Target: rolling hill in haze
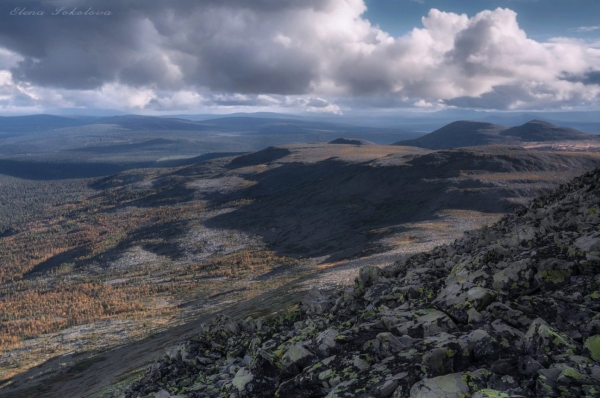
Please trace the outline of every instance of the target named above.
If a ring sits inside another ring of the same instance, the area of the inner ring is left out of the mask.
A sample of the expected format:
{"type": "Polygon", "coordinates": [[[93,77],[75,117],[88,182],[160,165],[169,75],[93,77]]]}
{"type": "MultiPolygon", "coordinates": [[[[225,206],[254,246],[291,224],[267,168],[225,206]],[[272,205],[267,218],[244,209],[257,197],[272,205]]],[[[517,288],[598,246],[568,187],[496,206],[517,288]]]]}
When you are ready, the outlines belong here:
{"type": "Polygon", "coordinates": [[[460,147],[475,146],[503,143],[507,141],[499,133],[509,128],[507,127],[484,122],[464,121],[458,121],[447,125],[431,133],[416,139],[397,142],[393,145],[398,145],[415,146],[430,149],[448,149],[460,147]]]}
{"type": "Polygon", "coordinates": [[[355,123],[334,122],[315,119],[265,113],[246,116],[241,114],[207,116],[198,120],[192,120],[181,117],[165,117],[134,115],[124,115],[105,117],[37,115],[5,117],[0,117],[0,133],[27,133],[53,130],[68,127],[101,125],[118,126],[127,130],[168,131],[224,132],[235,133],[249,133],[262,135],[277,134],[298,134],[314,132],[348,132],[368,134],[377,132],[401,135],[412,137],[421,135],[394,128],[362,126],[355,123]]]}
{"type": "Polygon", "coordinates": [[[433,132],[412,140],[399,141],[393,145],[415,146],[430,149],[447,149],[472,146],[493,145],[501,144],[510,145],[532,142],[599,140],[598,136],[582,132],[571,128],[557,126],[547,122],[538,120],[532,120],[520,126],[510,128],[505,126],[485,122],[461,121],[451,123],[433,132]]]}
{"type": "Polygon", "coordinates": [[[523,125],[515,127],[503,131],[499,134],[504,137],[513,137],[518,139],[523,142],[539,142],[554,141],[577,140],[582,140],[597,139],[597,136],[589,134],[570,128],[557,126],[547,122],[537,120],[533,120],[523,125]]]}
{"type": "Polygon", "coordinates": [[[202,120],[190,120],[182,118],[129,115],[105,117],[71,117],[44,115],[0,118],[0,173],[37,179],[44,179],[58,169],[68,172],[74,177],[99,176],[124,170],[145,167],[165,167],[167,161],[190,159],[212,153],[229,153],[252,152],[271,146],[299,143],[328,142],[343,137],[354,140],[367,140],[384,146],[399,140],[416,138],[423,135],[392,127],[374,127],[283,115],[259,114],[248,116],[236,114],[202,120]]]}

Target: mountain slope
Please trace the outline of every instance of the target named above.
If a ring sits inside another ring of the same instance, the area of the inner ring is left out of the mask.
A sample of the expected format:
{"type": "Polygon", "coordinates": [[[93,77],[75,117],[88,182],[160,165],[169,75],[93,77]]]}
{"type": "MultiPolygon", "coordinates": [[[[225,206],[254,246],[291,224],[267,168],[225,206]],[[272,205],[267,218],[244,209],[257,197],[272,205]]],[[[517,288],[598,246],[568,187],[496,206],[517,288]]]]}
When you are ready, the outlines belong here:
{"type": "Polygon", "coordinates": [[[325,295],[315,290],[310,291],[299,306],[272,318],[237,320],[220,317],[205,327],[195,339],[171,348],[153,365],[148,368],[143,378],[124,392],[123,397],[160,396],[215,397],[219,396],[252,397],[460,397],[557,396],[598,397],[600,390],[600,259],[600,169],[576,179],[487,228],[469,233],[449,246],[441,246],[428,253],[414,255],[382,270],[376,267],[362,268],[354,286],[325,295]]]}
{"type": "Polygon", "coordinates": [[[598,137],[570,128],[557,126],[547,122],[538,120],[533,120],[525,124],[502,131],[500,135],[504,137],[518,137],[521,141],[530,142],[560,141],[565,140],[584,140],[598,137]]]}
{"type": "Polygon", "coordinates": [[[430,149],[448,149],[460,147],[485,145],[503,143],[507,141],[498,134],[508,128],[507,127],[489,123],[469,121],[458,121],[449,124],[431,133],[417,139],[397,142],[393,145],[400,145],[415,146],[430,149]]]}
{"type": "Polygon", "coordinates": [[[532,120],[520,126],[510,128],[505,126],[482,122],[468,121],[460,121],[449,124],[431,133],[416,139],[397,142],[393,145],[415,146],[430,149],[448,149],[461,147],[491,145],[496,144],[518,144],[524,142],[540,142],[574,140],[597,140],[598,136],[581,132],[570,128],[557,126],[547,122],[538,120],[532,120]]]}

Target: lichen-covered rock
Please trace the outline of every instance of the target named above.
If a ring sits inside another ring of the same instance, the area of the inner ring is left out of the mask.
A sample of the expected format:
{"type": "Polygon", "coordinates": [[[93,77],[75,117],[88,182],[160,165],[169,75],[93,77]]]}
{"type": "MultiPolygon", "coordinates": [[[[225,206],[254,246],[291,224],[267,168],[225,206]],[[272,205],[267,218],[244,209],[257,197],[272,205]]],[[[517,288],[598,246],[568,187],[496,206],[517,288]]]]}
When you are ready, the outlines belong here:
{"type": "Polygon", "coordinates": [[[523,340],[523,346],[524,352],[543,364],[547,364],[551,363],[554,357],[565,354],[572,355],[578,351],[576,344],[566,335],[551,327],[543,319],[539,318],[532,323],[523,340]]]}
{"type": "Polygon", "coordinates": [[[510,395],[506,393],[499,391],[491,389],[483,389],[476,392],[476,393],[472,395],[472,398],[510,398],[510,395]]]}
{"type": "Polygon", "coordinates": [[[531,265],[531,260],[527,259],[511,262],[507,267],[497,272],[493,276],[493,289],[510,294],[518,294],[528,290],[533,286],[533,279],[535,272],[531,265]]]}
{"type": "Polygon", "coordinates": [[[442,332],[449,332],[456,331],[457,327],[453,321],[444,313],[440,311],[432,310],[432,311],[413,320],[400,325],[397,328],[399,334],[407,334],[412,337],[423,337],[432,336],[442,332]]]}
{"type": "Polygon", "coordinates": [[[585,345],[586,350],[590,353],[591,358],[595,360],[600,362],[600,335],[595,335],[591,336],[586,340],[585,345]]]}
{"type": "Polygon", "coordinates": [[[496,291],[479,287],[475,287],[467,290],[467,302],[471,304],[473,308],[479,311],[485,308],[490,304],[497,298],[498,294],[496,291]]]}
{"type": "Polygon", "coordinates": [[[410,398],[461,398],[466,397],[470,390],[463,380],[462,377],[463,375],[459,373],[455,373],[428,379],[425,379],[417,383],[410,389],[410,398]]]}
{"type": "Polygon", "coordinates": [[[293,344],[285,353],[281,359],[282,364],[287,368],[293,367],[299,371],[313,361],[315,357],[313,353],[312,353],[300,344],[293,344]]]}
{"type": "Polygon", "coordinates": [[[254,376],[246,367],[239,369],[235,375],[232,381],[232,385],[240,391],[243,391],[248,383],[249,383],[253,380],[254,376]]]}

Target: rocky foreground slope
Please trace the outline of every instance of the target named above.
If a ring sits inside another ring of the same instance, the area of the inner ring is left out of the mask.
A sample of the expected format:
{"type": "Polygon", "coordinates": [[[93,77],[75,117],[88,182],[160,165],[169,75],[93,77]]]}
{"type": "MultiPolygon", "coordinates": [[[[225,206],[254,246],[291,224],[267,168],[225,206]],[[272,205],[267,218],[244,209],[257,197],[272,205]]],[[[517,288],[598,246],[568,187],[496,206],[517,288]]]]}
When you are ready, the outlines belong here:
{"type": "Polygon", "coordinates": [[[299,307],[270,318],[238,320],[220,318],[205,327],[196,339],[168,350],[165,355],[147,370],[144,377],[125,391],[124,397],[425,397],[600,397],[600,180],[600,169],[576,179],[549,195],[533,201],[529,206],[485,229],[468,233],[453,244],[407,258],[382,270],[373,267],[362,269],[355,285],[326,296],[312,290],[299,307]]]}

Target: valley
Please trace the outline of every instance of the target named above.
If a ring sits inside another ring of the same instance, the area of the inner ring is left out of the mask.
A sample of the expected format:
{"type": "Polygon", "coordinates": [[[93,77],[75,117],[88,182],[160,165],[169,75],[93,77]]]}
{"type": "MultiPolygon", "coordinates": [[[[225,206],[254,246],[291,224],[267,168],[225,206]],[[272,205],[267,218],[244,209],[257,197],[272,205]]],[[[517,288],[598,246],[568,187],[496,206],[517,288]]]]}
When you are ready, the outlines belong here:
{"type": "MultiPolygon", "coordinates": [[[[580,142],[559,140],[516,142],[500,145],[465,137],[477,146],[453,149],[431,149],[399,145],[378,145],[378,132],[361,138],[351,135],[325,142],[281,144],[254,151],[263,141],[248,133],[225,139],[216,147],[196,146],[180,137],[200,132],[180,130],[164,139],[164,131],[103,130],[102,125],[61,127],[46,133],[35,131],[4,140],[8,148],[0,162],[0,283],[0,360],[1,396],[26,395],[35,390],[42,396],[61,396],[76,387],[78,377],[90,378],[88,395],[101,396],[136,375],[160,353],[159,348],[140,351],[140,347],[167,346],[191,337],[200,322],[220,313],[254,318],[283,311],[312,287],[326,292],[352,283],[360,267],[386,265],[461,237],[464,231],[492,224],[500,217],[579,174],[600,165],[600,153],[593,137],[580,142]],[[109,363],[135,354],[123,370],[109,363]],[[28,152],[19,152],[9,143],[24,142],[28,152]],[[93,135],[103,138],[93,145],[90,140],[93,135]],[[253,146],[243,146],[244,135],[253,146]]],[[[451,141],[453,128],[431,134],[451,141]]]]}
{"type": "Polygon", "coordinates": [[[219,313],[243,318],[270,315],[294,305],[306,291],[316,288],[324,292],[351,284],[362,266],[387,266],[407,256],[453,242],[466,231],[489,225],[538,195],[548,193],[559,184],[600,165],[600,152],[591,139],[586,147],[571,147],[568,140],[434,150],[403,145],[377,145],[372,139],[346,138],[328,142],[283,144],[251,152],[238,153],[235,141],[221,152],[191,153],[182,159],[179,147],[149,134],[144,145],[109,143],[106,150],[85,143],[77,148],[56,147],[30,155],[25,168],[23,156],[0,163],[0,313],[4,314],[0,326],[0,396],[65,396],[77,391],[81,377],[86,378],[86,394],[100,397],[131,381],[169,345],[193,337],[200,323],[219,313]],[[93,156],[79,158],[86,150],[93,156]],[[83,167],[73,167],[74,162],[83,162],[83,167]],[[144,152],[154,146],[159,152],[144,152]]]}

